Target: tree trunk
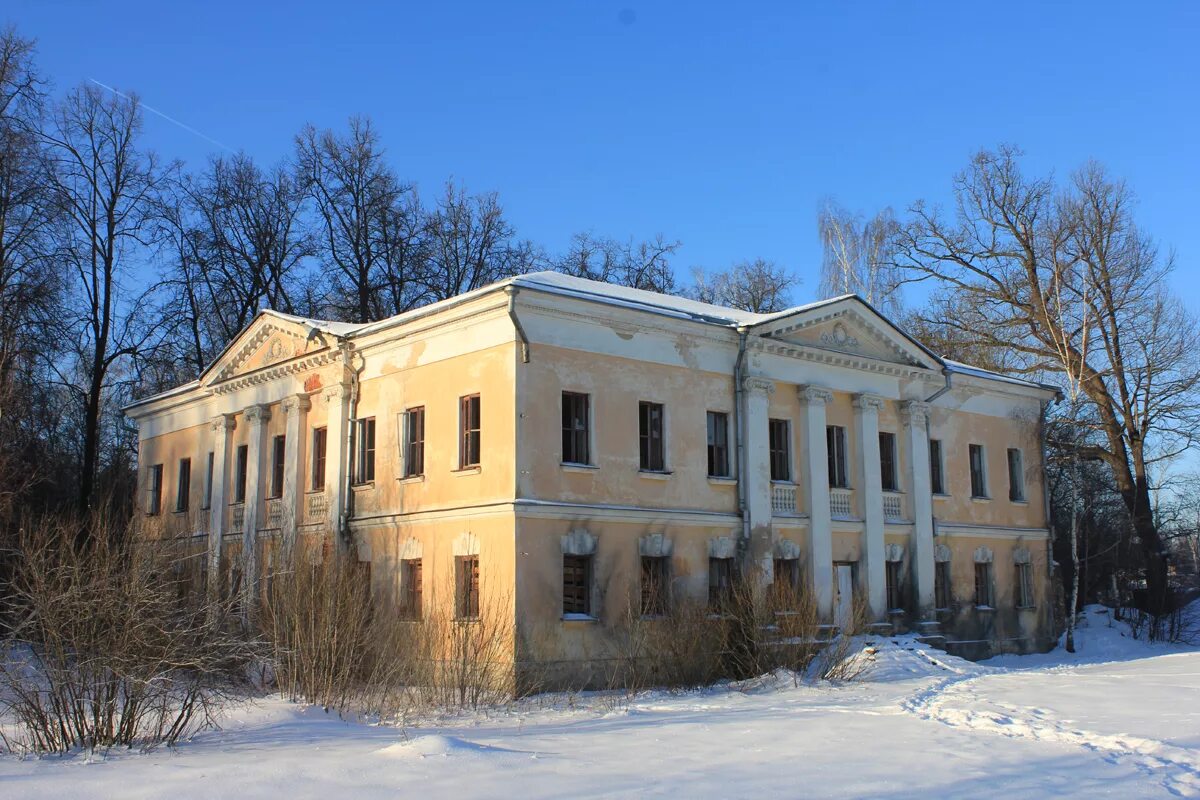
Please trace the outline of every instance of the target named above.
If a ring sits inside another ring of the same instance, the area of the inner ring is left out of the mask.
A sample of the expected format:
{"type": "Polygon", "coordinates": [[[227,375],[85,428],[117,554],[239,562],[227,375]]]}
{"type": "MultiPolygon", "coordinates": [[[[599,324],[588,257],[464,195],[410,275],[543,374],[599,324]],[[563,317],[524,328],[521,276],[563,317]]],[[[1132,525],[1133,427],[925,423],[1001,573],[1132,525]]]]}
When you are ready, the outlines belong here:
{"type": "Polygon", "coordinates": [[[1133,528],[1141,547],[1145,564],[1144,571],[1146,583],[1145,611],[1156,617],[1169,613],[1172,606],[1168,580],[1166,549],[1155,524],[1151,505],[1148,481],[1144,475],[1136,477],[1133,491],[1121,492],[1131,516],[1133,528]]]}

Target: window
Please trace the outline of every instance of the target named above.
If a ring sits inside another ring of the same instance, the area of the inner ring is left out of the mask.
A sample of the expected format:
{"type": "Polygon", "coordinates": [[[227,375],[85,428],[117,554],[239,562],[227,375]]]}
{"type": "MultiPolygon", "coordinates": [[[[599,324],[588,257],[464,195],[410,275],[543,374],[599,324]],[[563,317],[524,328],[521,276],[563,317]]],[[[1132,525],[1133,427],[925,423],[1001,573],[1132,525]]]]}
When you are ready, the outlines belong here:
{"type": "Polygon", "coordinates": [[[176,512],[184,512],[189,511],[190,497],[191,462],[190,458],[184,458],[179,460],[178,466],[177,487],[175,509],[176,512]]]}
{"type": "Polygon", "coordinates": [[[574,464],[590,464],[589,431],[589,395],[575,392],[562,392],[562,442],[561,459],[563,463],[574,464]]]}
{"type": "Polygon", "coordinates": [[[886,561],[885,567],[887,606],[890,611],[904,610],[902,561],[886,561]]]}
{"type": "Polygon", "coordinates": [[[668,561],[667,557],[643,556],[641,560],[641,612],[643,616],[660,616],[666,613],[667,605],[668,573],[668,561]]]}
{"type": "Polygon", "coordinates": [[[949,609],[952,603],[951,584],[951,565],[949,561],[940,561],[935,563],[934,585],[935,605],[936,609],[949,609]]]}
{"type": "Polygon", "coordinates": [[[730,477],[730,471],[728,436],[728,413],[709,411],[707,415],[707,448],[708,470],[707,474],[711,477],[730,477]]]}
{"type": "Polygon", "coordinates": [[[591,615],[590,592],[591,556],[564,554],[563,559],[563,601],[562,610],[564,615],[591,615]]]}
{"type": "Polygon", "coordinates": [[[479,556],[459,556],[455,558],[456,616],[461,619],[474,619],[479,617],[479,556]]]}
{"type": "Polygon", "coordinates": [[[709,558],[709,606],[712,611],[719,612],[725,612],[731,609],[734,597],[733,574],[733,558],[709,558]]]}
{"type": "Polygon", "coordinates": [[[327,428],[321,427],[313,429],[312,439],[311,484],[311,491],[317,491],[324,490],[326,474],[327,428]]]}
{"type": "Polygon", "coordinates": [[[772,590],[777,609],[792,610],[797,606],[799,587],[799,560],[794,558],[775,558],[773,564],[773,577],[772,590]]]}
{"type": "Polygon", "coordinates": [[[239,445],[236,452],[235,467],[234,503],[244,503],[246,498],[247,475],[248,461],[248,445],[239,445]]]}
{"type": "Polygon", "coordinates": [[[930,456],[931,482],[931,489],[933,494],[945,494],[944,467],[942,448],[942,441],[935,439],[929,440],[930,456]]]}
{"type": "Polygon", "coordinates": [[[827,426],[827,440],[829,484],[833,488],[848,488],[846,453],[846,429],[841,426],[827,426]]]}
{"type": "Polygon", "coordinates": [[[207,509],[211,508],[214,470],[214,463],[215,455],[211,450],[207,455],[206,477],[205,478],[203,502],[202,508],[207,509]]]}
{"type": "Polygon", "coordinates": [[[480,396],[475,395],[460,397],[460,438],[459,465],[460,469],[479,466],[481,462],[481,413],[480,396]]]}
{"type": "Polygon", "coordinates": [[[987,498],[986,471],[983,445],[969,444],[969,460],[972,494],[972,498],[987,498]]]}
{"type": "Polygon", "coordinates": [[[664,405],[657,403],[642,401],[639,405],[640,470],[649,471],[665,471],[664,424],[664,405]]]}
{"type": "Polygon", "coordinates": [[[791,481],[791,475],[789,421],[780,419],[769,419],[769,443],[770,477],[772,481],[791,481]]]}
{"type": "Polygon", "coordinates": [[[878,438],[879,444],[882,490],[890,492],[898,491],[897,465],[896,435],[890,432],[880,432],[878,438]]]}
{"type": "Polygon", "coordinates": [[[1009,500],[1013,502],[1025,502],[1025,494],[1023,460],[1021,450],[1010,447],[1007,451],[1007,460],[1009,476],[1009,500]]]}
{"type": "Polygon", "coordinates": [[[400,613],[402,617],[410,619],[420,619],[422,614],[422,600],[423,574],[422,561],[419,557],[414,559],[405,559],[401,561],[401,577],[403,588],[400,613]]]}
{"type": "Polygon", "coordinates": [[[286,436],[280,435],[274,437],[272,451],[271,492],[269,497],[276,498],[282,497],[283,491],[286,450],[286,436]]]}
{"type": "Polygon", "coordinates": [[[993,604],[992,567],[991,563],[975,563],[975,605],[979,607],[992,608],[993,604]]]}
{"type": "Polygon", "coordinates": [[[158,464],[150,467],[148,475],[149,481],[148,491],[149,491],[147,510],[147,515],[157,515],[161,513],[162,503],[163,464],[158,464]]]}
{"type": "Polygon", "coordinates": [[[418,477],[424,475],[424,460],[425,410],[423,406],[406,409],[403,418],[403,451],[402,456],[404,477],[418,477]]]}
{"type": "Polygon", "coordinates": [[[376,426],[374,417],[355,420],[355,443],[356,449],[354,482],[360,484],[371,482],[375,480],[375,436],[376,426]]]}
{"type": "Polygon", "coordinates": [[[1032,564],[1027,562],[1015,564],[1016,572],[1017,608],[1029,608],[1035,606],[1033,589],[1032,564]]]}

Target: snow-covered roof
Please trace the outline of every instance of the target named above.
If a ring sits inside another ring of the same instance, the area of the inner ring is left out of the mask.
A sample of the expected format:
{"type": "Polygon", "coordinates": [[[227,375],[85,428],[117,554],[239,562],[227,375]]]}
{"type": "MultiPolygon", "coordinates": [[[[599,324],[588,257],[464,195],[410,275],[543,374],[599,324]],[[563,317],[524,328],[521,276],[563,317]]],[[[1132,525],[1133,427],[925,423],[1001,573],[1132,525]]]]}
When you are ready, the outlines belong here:
{"type": "Polygon", "coordinates": [[[974,366],[950,359],[941,359],[948,370],[953,373],[967,375],[980,378],[1051,391],[1058,392],[1058,387],[1047,384],[1016,377],[974,366]]]}

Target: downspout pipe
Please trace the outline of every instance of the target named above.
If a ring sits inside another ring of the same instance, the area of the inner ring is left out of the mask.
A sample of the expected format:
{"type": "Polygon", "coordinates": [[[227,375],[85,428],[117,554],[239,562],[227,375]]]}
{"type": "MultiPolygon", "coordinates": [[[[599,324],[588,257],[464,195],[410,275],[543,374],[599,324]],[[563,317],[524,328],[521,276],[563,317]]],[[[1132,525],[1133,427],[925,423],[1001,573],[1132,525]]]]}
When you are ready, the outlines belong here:
{"type": "Polygon", "coordinates": [[[514,284],[509,284],[504,290],[508,297],[507,313],[513,325],[522,346],[522,363],[529,363],[530,359],[530,347],[528,337],[516,313],[516,299],[519,289],[514,284]]]}
{"type": "Polygon", "coordinates": [[[343,542],[348,549],[352,542],[350,522],[354,515],[353,472],[355,461],[355,448],[356,440],[354,426],[357,415],[357,404],[359,399],[360,373],[365,367],[365,360],[358,356],[359,365],[356,369],[351,363],[355,354],[349,342],[342,338],[339,346],[342,356],[343,369],[350,374],[350,401],[347,405],[346,440],[344,450],[346,457],[339,490],[342,494],[341,517],[338,522],[339,530],[343,542]]]}
{"type": "Polygon", "coordinates": [[[750,521],[747,507],[745,477],[747,469],[747,457],[745,444],[744,399],[743,374],[748,332],[746,326],[737,327],[738,339],[738,352],[734,366],[735,400],[734,408],[737,460],[737,486],[738,512],[742,521],[742,542],[748,542],[750,537],[750,521]]]}
{"type": "MultiPolygon", "coordinates": [[[[952,372],[948,366],[943,366],[941,371],[944,378],[944,385],[924,401],[927,404],[932,404],[942,396],[950,391],[952,387],[952,372]]],[[[925,417],[926,437],[928,443],[931,438],[931,414],[926,414],[925,417]]],[[[937,521],[936,515],[933,514],[931,505],[931,529],[936,540],[938,534],[937,521]]]]}

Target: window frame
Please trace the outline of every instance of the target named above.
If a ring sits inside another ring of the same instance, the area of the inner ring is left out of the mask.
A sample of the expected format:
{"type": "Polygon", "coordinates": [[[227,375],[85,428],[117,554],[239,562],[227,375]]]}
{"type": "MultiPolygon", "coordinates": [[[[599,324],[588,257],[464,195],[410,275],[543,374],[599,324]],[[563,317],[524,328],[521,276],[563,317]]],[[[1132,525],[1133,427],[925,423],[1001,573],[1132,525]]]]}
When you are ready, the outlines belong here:
{"type": "Polygon", "coordinates": [[[191,469],[191,457],[179,458],[177,465],[177,481],[174,513],[187,513],[190,509],[191,469]]]}
{"type": "Polygon", "coordinates": [[[591,442],[592,422],[591,394],[563,389],[560,396],[561,428],[560,463],[578,466],[592,466],[591,442]],[[582,405],[582,415],[580,415],[578,405],[582,405]]]}
{"type": "Polygon", "coordinates": [[[897,437],[895,433],[890,431],[878,431],[878,438],[880,461],[880,474],[882,491],[895,493],[900,491],[899,480],[899,458],[897,437]]]}
{"type": "Polygon", "coordinates": [[[402,427],[401,436],[402,448],[401,459],[402,463],[401,474],[404,479],[424,477],[425,471],[425,455],[426,409],[424,405],[409,407],[402,414],[402,427]]]}
{"type": "Polygon", "coordinates": [[[479,392],[459,397],[459,451],[458,470],[475,469],[481,467],[482,439],[482,414],[481,397],[479,392]]]}
{"type": "Polygon", "coordinates": [[[1015,503],[1023,503],[1027,502],[1024,474],[1023,453],[1020,448],[1007,448],[1007,462],[1009,482],[1009,501],[1015,503]]]}
{"type": "Polygon", "coordinates": [[[202,501],[201,510],[207,510],[211,509],[212,502],[213,482],[215,467],[215,454],[213,450],[207,452],[204,492],[202,501]]]}
{"type": "Polygon", "coordinates": [[[234,484],[231,505],[245,504],[247,491],[248,471],[248,454],[249,448],[248,444],[242,444],[237,446],[235,453],[234,484]]]}
{"type": "Polygon", "coordinates": [[[732,478],[732,473],[729,455],[729,413],[724,411],[717,411],[707,410],[706,414],[707,474],[708,478],[732,478]]]}
{"type": "Polygon", "coordinates": [[[733,558],[709,556],[708,605],[710,613],[725,614],[731,611],[734,598],[734,582],[736,578],[733,558]]]}
{"type": "Polygon", "coordinates": [[[837,425],[826,425],[827,455],[829,478],[829,487],[836,489],[849,489],[849,472],[847,460],[847,436],[845,426],[837,425]]]}
{"type": "Polygon", "coordinates": [[[419,620],[423,615],[423,592],[424,572],[422,558],[416,558],[400,559],[402,585],[401,600],[399,612],[402,619],[419,620]]]}
{"type": "Polygon", "coordinates": [[[770,481],[790,483],[793,479],[793,473],[791,459],[791,427],[790,420],[782,418],[768,418],[768,451],[770,475],[770,481]]]}
{"type": "Polygon", "coordinates": [[[652,401],[639,400],[639,470],[643,472],[662,473],[667,472],[666,419],[666,409],[665,404],[652,401]]]}
{"type": "Polygon", "coordinates": [[[944,456],[941,439],[929,438],[930,476],[931,493],[935,495],[947,495],[945,483],[944,456]]]}
{"type": "Polygon", "coordinates": [[[271,470],[271,479],[269,499],[277,499],[283,497],[284,481],[284,476],[286,468],[286,434],[282,434],[272,437],[271,470]]]}
{"type": "Polygon", "coordinates": [[[316,492],[325,490],[326,481],[328,428],[323,426],[312,428],[311,441],[312,451],[310,461],[310,491],[316,492]]]}
{"type": "Polygon", "coordinates": [[[1036,607],[1034,591],[1033,574],[1033,566],[1031,562],[1015,563],[1015,570],[1016,608],[1021,609],[1027,609],[1036,607]]]}
{"type": "Polygon", "coordinates": [[[150,483],[148,488],[149,496],[149,500],[146,512],[147,516],[159,516],[162,512],[163,472],[163,464],[160,463],[149,466],[148,478],[150,483]]]}
{"type": "Polygon", "coordinates": [[[986,455],[986,450],[984,444],[968,443],[968,456],[971,485],[971,499],[990,499],[988,492],[988,481],[986,455]],[[976,463],[978,455],[978,464],[976,463]]]}
{"type": "Polygon", "coordinates": [[[934,576],[934,602],[935,610],[951,610],[953,603],[951,561],[936,561],[934,576]]]}
{"type": "Polygon", "coordinates": [[[356,418],[354,428],[354,440],[355,466],[353,483],[358,486],[367,485],[374,482],[376,475],[375,465],[376,439],[377,428],[375,416],[356,418]]]}
{"type": "Polygon", "coordinates": [[[772,595],[778,610],[794,610],[794,602],[783,603],[782,600],[795,601],[799,599],[800,579],[800,559],[775,557],[773,561],[773,578],[771,588],[772,595]],[[788,594],[784,595],[785,590],[788,594]]]}
{"type": "Polygon", "coordinates": [[[562,557],[562,601],[561,608],[563,617],[592,617],[591,583],[592,579],[592,556],[564,553],[562,557]]]}
{"type": "Polygon", "coordinates": [[[885,580],[886,600],[889,613],[900,611],[904,611],[904,598],[903,561],[885,561],[885,580]]]}
{"type": "Polygon", "coordinates": [[[479,555],[455,555],[455,618],[462,621],[477,620],[480,616],[479,590],[480,580],[480,574],[479,555]]]}
{"type": "Polygon", "coordinates": [[[994,580],[991,562],[975,562],[975,608],[980,609],[995,609],[994,580]]]}

